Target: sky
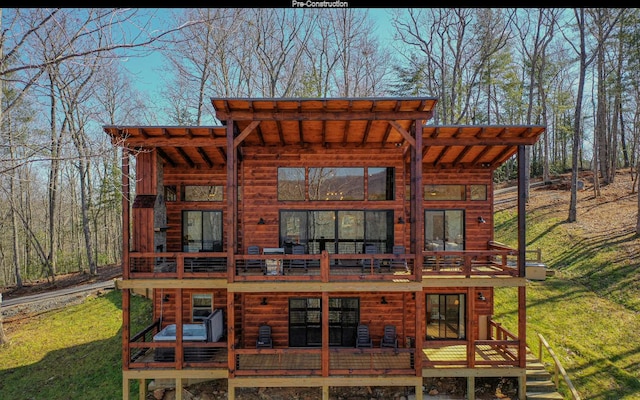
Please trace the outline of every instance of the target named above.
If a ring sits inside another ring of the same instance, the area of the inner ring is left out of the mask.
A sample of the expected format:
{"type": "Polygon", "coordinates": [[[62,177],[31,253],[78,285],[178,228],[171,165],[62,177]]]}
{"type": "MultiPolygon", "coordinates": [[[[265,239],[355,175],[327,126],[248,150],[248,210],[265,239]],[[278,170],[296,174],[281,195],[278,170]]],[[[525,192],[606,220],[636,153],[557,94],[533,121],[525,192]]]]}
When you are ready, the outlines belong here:
{"type": "MultiPolygon", "coordinates": [[[[160,53],[156,51],[142,57],[130,57],[126,59],[124,67],[135,76],[134,83],[139,90],[150,95],[158,92],[161,88],[164,82],[164,78],[160,69],[164,61],[160,53]]],[[[393,36],[392,28],[390,23],[388,14],[391,9],[375,8],[369,8],[370,17],[377,21],[378,33],[380,40],[390,40],[393,36]]],[[[172,9],[166,8],[164,9],[158,9],[156,23],[161,24],[170,18],[171,13],[179,9],[174,8],[172,9]]]]}

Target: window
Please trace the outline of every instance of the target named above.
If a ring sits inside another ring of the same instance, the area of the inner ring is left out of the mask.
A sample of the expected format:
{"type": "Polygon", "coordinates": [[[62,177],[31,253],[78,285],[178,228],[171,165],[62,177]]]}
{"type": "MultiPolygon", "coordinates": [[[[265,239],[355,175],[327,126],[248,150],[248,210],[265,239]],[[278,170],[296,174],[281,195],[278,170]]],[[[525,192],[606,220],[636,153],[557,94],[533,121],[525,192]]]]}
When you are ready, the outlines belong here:
{"type": "Polygon", "coordinates": [[[177,193],[176,186],[174,185],[167,185],[169,186],[164,186],[164,191],[165,201],[169,202],[173,202],[177,201],[177,193]]]}
{"type": "Polygon", "coordinates": [[[440,339],[438,340],[449,339],[455,340],[460,339],[465,339],[466,335],[465,330],[465,300],[466,296],[463,294],[427,294],[426,299],[426,324],[427,340],[440,339]]]}
{"type": "Polygon", "coordinates": [[[183,187],[183,195],[182,197],[183,201],[223,201],[223,186],[206,185],[204,186],[192,186],[188,185],[183,187]]]}
{"type": "Polygon", "coordinates": [[[368,175],[367,184],[365,189],[365,167],[314,167],[308,168],[308,175],[304,175],[307,170],[303,167],[280,167],[278,171],[278,201],[304,201],[308,199],[318,201],[360,201],[365,200],[365,191],[367,201],[374,201],[395,200],[395,167],[368,167],[366,171],[368,175]]]}
{"type": "Polygon", "coordinates": [[[367,186],[368,194],[368,200],[376,201],[377,200],[395,200],[394,191],[395,185],[394,168],[385,168],[383,167],[377,168],[370,167],[368,170],[368,182],[367,186]]]}
{"type": "Polygon", "coordinates": [[[223,223],[221,211],[183,211],[182,215],[183,223],[183,251],[186,252],[212,251],[217,252],[222,251],[222,229],[223,223]]]}
{"type": "Polygon", "coordinates": [[[213,294],[192,294],[192,322],[201,321],[206,319],[213,311],[213,294]]]}
{"type": "Polygon", "coordinates": [[[309,254],[318,254],[325,249],[331,254],[355,254],[362,253],[365,244],[374,244],[380,253],[390,253],[393,245],[393,210],[369,211],[358,210],[288,211],[282,210],[280,214],[280,245],[285,248],[285,243],[300,243],[306,245],[309,254]]]}
{"type": "Polygon", "coordinates": [[[487,199],[487,186],[478,184],[476,185],[470,185],[470,199],[473,201],[486,201],[487,199]]]}
{"type": "Polygon", "coordinates": [[[305,200],[305,168],[278,168],[278,200],[283,201],[292,200],[301,201],[305,200]]]}
{"type": "Polygon", "coordinates": [[[465,200],[465,185],[434,184],[424,185],[424,201],[459,200],[465,200]]]}
{"type": "Polygon", "coordinates": [[[323,167],[319,168],[309,168],[309,196],[310,200],[336,200],[340,201],[359,200],[364,200],[364,168],[328,168],[323,167]]]}
{"type": "Polygon", "coordinates": [[[429,251],[444,250],[457,251],[464,250],[464,210],[425,210],[425,250],[429,251]]]}

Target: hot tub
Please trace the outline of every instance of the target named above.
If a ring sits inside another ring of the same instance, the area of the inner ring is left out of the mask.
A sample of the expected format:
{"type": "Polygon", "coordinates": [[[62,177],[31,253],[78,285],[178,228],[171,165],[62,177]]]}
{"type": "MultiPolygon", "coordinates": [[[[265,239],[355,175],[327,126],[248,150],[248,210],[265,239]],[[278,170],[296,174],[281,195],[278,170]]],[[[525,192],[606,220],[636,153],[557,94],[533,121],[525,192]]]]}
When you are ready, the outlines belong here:
{"type": "MultiPolygon", "coordinates": [[[[224,330],[223,309],[216,309],[201,323],[191,323],[183,324],[183,333],[182,338],[183,342],[218,342],[224,335],[224,330]]],[[[184,347],[184,357],[185,361],[205,361],[209,360],[215,350],[210,347],[184,347]]],[[[169,324],[153,337],[154,342],[168,341],[171,342],[176,342],[176,324],[169,324]]],[[[168,348],[156,348],[154,356],[155,361],[174,361],[175,351],[174,347],[168,348]]]]}
{"type": "MultiPolygon", "coordinates": [[[[183,324],[183,333],[182,337],[184,342],[203,342],[207,341],[207,332],[204,324],[183,324]]],[[[164,328],[153,337],[154,342],[176,341],[176,324],[171,324],[164,328]]],[[[156,348],[154,356],[155,361],[174,361],[175,353],[175,348],[156,348]]],[[[197,347],[185,347],[184,350],[185,360],[190,361],[194,361],[202,359],[204,355],[200,353],[202,349],[197,347]]]]}

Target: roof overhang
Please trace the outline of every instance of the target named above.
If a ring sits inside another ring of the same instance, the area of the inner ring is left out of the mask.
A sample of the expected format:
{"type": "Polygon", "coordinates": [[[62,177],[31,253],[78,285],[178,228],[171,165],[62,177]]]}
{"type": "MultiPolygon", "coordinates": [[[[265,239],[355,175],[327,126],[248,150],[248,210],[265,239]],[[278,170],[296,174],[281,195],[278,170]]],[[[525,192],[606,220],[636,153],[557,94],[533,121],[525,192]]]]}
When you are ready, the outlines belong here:
{"type": "Polygon", "coordinates": [[[104,130],[110,135],[114,144],[140,150],[155,149],[166,163],[173,166],[204,168],[226,164],[228,144],[227,131],[231,132],[233,146],[240,149],[249,146],[271,147],[275,148],[290,147],[294,149],[298,147],[348,148],[352,147],[378,149],[416,146],[415,134],[417,121],[422,125],[423,161],[425,168],[496,168],[516,153],[518,145],[533,145],[545,130],[544,126],[498,126],[494,125],[452,126],[429,125],[436,98],[389,98],[273,99],[215,98],[211,100],[222,126],[105,126],[104,130]]]}

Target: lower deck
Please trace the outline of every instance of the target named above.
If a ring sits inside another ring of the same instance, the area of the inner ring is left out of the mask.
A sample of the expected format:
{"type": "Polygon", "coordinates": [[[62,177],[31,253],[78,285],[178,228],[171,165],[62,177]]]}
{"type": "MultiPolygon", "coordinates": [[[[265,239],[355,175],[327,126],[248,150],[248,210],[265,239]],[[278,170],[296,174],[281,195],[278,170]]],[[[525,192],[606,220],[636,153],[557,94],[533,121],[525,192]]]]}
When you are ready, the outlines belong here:
{"type": "MultiPolygon", "coordinates": [[[[475,346],[473,359],[490,362],[471,368],[467,366],[468,358],[468,346],[456,344],[422,349],[423,365],[416,370],[414,349],[404,348],[330,349],[328,362],[324,364],[321,349],[312,352],[308,349],[266,349],[239,351],[234,368],[227,368],[226,361],[229,354],[226,349],[221,348],[211,354],[211,359],[206,362],[218,363],[218,368],[189,367],[189,362],[178,367],[174,360],[168,367],[177,369],[149,369],[124,371],[124,380],[126,389],[131,380],[140,380],[142,392],[146,390],[144,382],[151,379],[155,388],[187,385],[203,379],[227,379],[229,398],[234,400],[236,389],[263,387],[318,387],[322,392],[322,400],[331,400],[330,388],[347,386],[358,387],[368,386],[405,387],[414,393],[417,400],[423,399],[424,379],[438,377],[455,377],[467,380],[467,393],[474,393],[474,383],[476,377],[513,377],[518,379],[520,388],[525,386],[526,369],[513,364],[513,357],[500,345],[482,344],[475,346]],[[447,365],[438,365],[446,360],[447,365]]],[[[139,361],[154,363],[154,352],[148,352],[139,361]]],[[[176,399],[180,400],[182,393],[176,390],[176,399]]],[[[468,399],[475,399],[472,394],[468,399]]]]}

